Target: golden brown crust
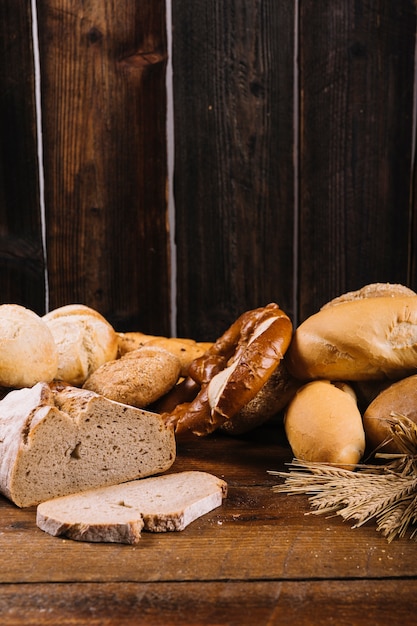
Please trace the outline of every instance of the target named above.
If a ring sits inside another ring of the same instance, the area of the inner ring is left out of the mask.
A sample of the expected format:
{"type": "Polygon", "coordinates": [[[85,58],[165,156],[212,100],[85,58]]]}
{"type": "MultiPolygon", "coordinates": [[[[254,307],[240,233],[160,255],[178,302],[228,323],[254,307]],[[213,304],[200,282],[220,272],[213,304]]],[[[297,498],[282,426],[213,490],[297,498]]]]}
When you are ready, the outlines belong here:
{"type": "Polygon", "coordinates": [[[172,414],[166,415],[166,419],[175,424],[176,434],[180,436],[190,432],[196,435],[206,435],[212,432],[233,416],[254,397],[269,378],[283,357],[291,340],[292,324],[288,317],[274,302],[264,307],[249,311],[241,315],[205,353],[202,357],[195,359],[190,366],[190,376],[201,388],[193,402],[178,406],[172,414]],[[222,376],[218,385],[219,380],[216,376],[222,376]]]}
{"type": "Polygon", "coordinates": [[[137,350],[128,352],[121,358],[105,363],[92,374],[84,384],[82,388],[93,391],[110,399],[139,408],[143,408],[154,402],[169,391],[177,382],[181,367],[179,360],[171,353],[158,347],[145,346],[137,350]]]}
{"type": "Polygon", "coordinates": [[[367,444],[370,451],[375,451],[378,447],[382,452],[393,453],[400,453],[399,449],[391,438],[391,433],[388,418],[400,415],[408,418],[417,424],[417,375],[412,375],[394,383],[379,393],[375,399],[371,402],[363,415],[363,421],[367,444]]]}
{"type": "Polygon", "coordinates": [[[361,415],[355,401],[353,393],[347,385],[339,386],[328,381],[321,380],[308,383],[300,388],[287,408],[284,420],[286,435],[295,457],[301,460],[323,463],[331,463],[351,470],[361,459],[365,449],[365,438],[361,415]]]}
{"type": "Polygon", "coordinates": [[[296,330],[290,347],[286,355],[287,364],[291,373],[296,377],[305,381],[320,378],[335,380],[365,380],[400,379],[417,371],[417,296],[367,298],[349,301],[323,309],[305,320],[296,330]]]}
{"type": "Polygon", "coordinates": [[[371,283],[357,290],[347,292],[333,299],[321,307],[321,310],[344,302],[349,301],[373,297],[404,297],[417,295],[413,290],[401,284],[387,283],[371,283]]]}
{"type": "Polygon", "coordinates": [[[282,360],[265,384],[254,397],[251,401],[246,404],[237,414],[223,423],[221,429],[231,435],[238,435],[243,434],[259,426],[278,414],[284,409],[294,396],[301,383],[290,375],[283,360],[282,360]]]}
{"type": "Polygon", "coordinates": [[[125,333],[118,333],[118,352],[120,357],[126,353],[144,346],[157,346],[161,347],[175,355],[180,360],[181,366],[181,376],[185,377],[188,376],[190,363],[195,359],[203,355],[204,353],[212,344],[211,342],[198,342],[192,339],[149,335],[139,332],[129,332],[125,333]]]}

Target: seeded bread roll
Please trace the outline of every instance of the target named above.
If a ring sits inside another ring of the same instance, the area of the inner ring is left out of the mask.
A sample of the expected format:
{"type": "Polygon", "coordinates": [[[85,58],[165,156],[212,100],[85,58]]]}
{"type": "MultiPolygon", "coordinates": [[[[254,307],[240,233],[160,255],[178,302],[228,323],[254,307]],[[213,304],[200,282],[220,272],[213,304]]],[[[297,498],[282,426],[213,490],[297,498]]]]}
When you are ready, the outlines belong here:
{"type": "Polygon", "coordinates": [[[382,451],[388,453],[397,453],[402,452],[391,438],[391,433],[388,418],[399,416],[407,417],[417,424],[417,375],[412,375],[394,383],[379,393],[375,399],[370,403],[363,415],[363,421],[366,439],[370,451],[374,451],[378,448],[382,451]]]}
{"type": "Polygon", "coordinates": [[[49,328],[54,338],[58,352],[58,365],[57,378],[76,386],[81,386],[92,373],[104,363],[116,358],[118,347],[117,333],[102,315],[93,309],[84,305],[74,304],[58,308],[45,315],[43,319],[49,328]]]}
{"type": "Polygon", "coordinates": [[[329,381],[320,380],[308,383],[300,388],[287,408],[284,420],[286,434],[294,456],[300,460],[324,463],[330,463],[343,468],[350,469],[360,461],[365,451],[365,437],[361,415],[357,406],[354,391],[350,386],[344,383],[333,383],[329,381]]]}
{"type": "Polygon", "coordinates": [[[105,363],[100,367],[88,378],[83,387],[96,392],[110,399],[140,408],[144,408],[157,400],[167,393],[176,383],[180,375],[181,367],[179,359],[171,353],[161,348],[146,345],[141,348],[127,353],[118,359],[105,363]]]}
{"type": "Polygon", "coordinates": [[[102,542],[113,542],[136,544],[140,539],[142,530],[153,532],[181,531],[197,518],[220,506],[227,493],[227,484],[222,480],[208,473],[196,471],[188,471],[144,479],[55,499],[40,504],[37,509],[37,527],[54,536],[62,536],[79,541],[102,542]]]}
{"type": "Polygon", "coordinates": [[[22,306],[15,304],[0,305],[0,386],[7,388],[17,388],[30,387],[41,381],[49,382],[56,376],[58,363],[58,354],[52,333],[43,320],[34,312],[22,306]]]}
{"type": "Polygon", "coordinates": [[[341,303],[321,310],[304,321],[296,330],[290,347],[286,355],[286,361],[290,372],[296,377],[304,381],[320,378],[334,380],[366,380],[399,379],[417,372],[417,296],[399,296],[358,299],[341,303]]]}
{"type": "Polygon", "coordinates": [[[175,439],[172,429],[166,427],[159,415],[117,403],[91,392],[70,386],[39,383],[32,388],[12,391],[0,402],[0,492],[20,507],[32,506],[49,499],[93,488],[116,484],[163,472],[170,468],[175,459],[175,439]]]}

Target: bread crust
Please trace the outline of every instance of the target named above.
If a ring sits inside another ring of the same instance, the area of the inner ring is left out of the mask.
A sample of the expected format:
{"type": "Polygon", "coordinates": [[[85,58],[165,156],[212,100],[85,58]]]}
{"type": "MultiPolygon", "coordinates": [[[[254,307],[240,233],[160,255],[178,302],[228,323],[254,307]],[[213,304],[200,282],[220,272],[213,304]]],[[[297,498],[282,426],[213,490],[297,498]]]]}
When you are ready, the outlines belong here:
{"type": "Polygon", "coordinates": [[[389,423],[389,418],[393,416],[402,416],[410,419],[417,424],[417,374],[405,378],[392,384],[378,394],[374,400],[368,406],[363,415],[363,423],[368,447],[371,452],[377,450],[389,453],[400,453],[401,451],[391,437],[391,431],[389,423]]]}
{"type": "Polygon", "coordinates": [[[75,386],[81,386],[94,371],[104,363],[117,358],[118,344],[117,333],[106,319],[97,311],[87,306],[80,304],[71,304],[54,309],[43,317],[54,338],[58,353],[58,367],[56,377],[75,386]]]}
{"type": "Polygon", "coordinates": [[[296,377],[304,381],[320,378],[335,380],[365,380],[400,379],[417,371],[417,296],[369,298],[348,301],[324,309],[308,318],[296,329],[291,345],[286,354],[286,361],[290,372],[296,377]]]}
{"type": "Polygon", "coordinates": [[[183,531],[191,522],[221,505],[223,500],[227,495],[227,483],[211,474],[198,471],[186,471],[125,483],[120,485],[98,489],[42,503],[37,508],[37,523],[38,527],[54,536],[63,536],[80,541],[103,542],[114,542],[134,544],[139,542],[142,529],[151,532],[183,531]]]}
{"type": "Polygon", "coordinates": [[[295,457],[300,460],[324,463],[330,463],[342,468],[351,469],[361,460],[365,450],[365,436],[360,412],[357,406],[354,393],[351,387],[345,384],[339,386],[329,381],[320,380],[308,383],[300,388],[287,408],[284,419],[285,430],[288,441],[295,457]]]}
{"type": "Polygon", "coordinates": [[[105,363],[96,370],[92,374],[84,383],[83,388],[93,391],[115,401],[124,403],[139,408],[143,408],[155,402],[169,391],[177,383],[181,370],[181,363],[175,355],[162,348],[146,344],[141,348],[128,352],[122,357],[105,363]]]}
{"type": "Polygon", "coordinates": [[[173,431],[165,425],[159,415],[114,402],[92,392],[66,385],[58,386],[39,383],[34,387],[10,392],[0,403],[0,492],[20,507],[27,507],[52,498],[84,490],[118,483],[162,472],[170,468],[175,459],[176,447],[173,431]]]}
{"type": "Polygon", "coordinates": [[[52,333],[41,317],[31,310],[17,304],[5,304],[0,306],[0,387],[13,388],[19,388],[30,387],[41,381],[49,382],[56,376],[58,364],[58,353],[52,333]]]}

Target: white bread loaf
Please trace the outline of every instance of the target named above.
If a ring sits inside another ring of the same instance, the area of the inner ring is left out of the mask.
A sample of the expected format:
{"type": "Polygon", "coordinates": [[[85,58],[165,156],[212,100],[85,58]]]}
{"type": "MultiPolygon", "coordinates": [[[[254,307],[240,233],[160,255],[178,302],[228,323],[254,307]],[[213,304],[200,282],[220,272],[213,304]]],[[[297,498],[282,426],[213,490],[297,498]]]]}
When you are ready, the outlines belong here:
{"type": "Polygon", "coordinates": [[[330,463],[340,467],[350,469],[359,462],[365,452],[365,436],[360,412],[357,406],[355,394],[352,388],[344,383],[333,384],[329,381],[320,380],[308,383],[299,389],[287,408],[284,419],[286,435],[294,455],[298,460],[322,463],[330,463]]]}
{"type": "Polygon", "coordinates": [[[286,355],[286,361],[290,372],[296,377],[305,381],[320,378],[335,380],[359,380],[398,379],[417,372],[417,296],[401,296],[397,297],[374,297],[348,301],[323,309],[305,320],[296,330],[290,347],[286,355]]]}
{"type": "Polygon", "coordinates": [[[105,363],[92,373],[82,386],[86,389],[94,391],[110,399],[140,408],[144,408],[159,399],[175,386],[180,375],[181,363],[175,355],[162,348],[146,344],[141,348],[128,352],[118,359],[105,363]]]}
{"type": "Polygon", "coordinates": [[[166,427],[159,415],[114,402],[91,392],[65,385],[39,383],[32,388],[12,391],[0,402],[0,492],[20,507],[28,507],[52,498],[97,487],[110,485],[162,472],[168,469],[175,460],[175,441],[173,431],[166,427]]]}
{"type": "Polygon", "coordinates": [[[134,544],[140,540],[142,529],[151,532],[181,531],[197,518],[220,506],[227,493],[227,484],[222,480],[208,473],[196,471],[188,471],[123,483],[125,484],[93,490],[44,502],[37,507],[37,524],[40,529],[54,536],[62,536],[79,541],[102,542],[114,542],[134,544]]]}
{"type": "Polygon", "coordinates": [[[118,335],[109,322],[97,311],[87,306],[78,304],[70,304],[53,310],[44,316],[43,320],[49,328],[54,338],[58,352],[58,365],[57,378],[75,386],[81,386],[94,370],[106,362],[116,358],[118,350],[118,335]]]}
{"type": "Polygon", "coordinates": [[[349,301],[367,298],[384,297],[400,297],[416,296],[417,294],[412,290],[406,286],[396,283],[370,283],[357,290],[347,292],[333,299],[321,307],[321,310],[344,302],[349,301]]]}
{"type": "Polygon", "coordinates": [[[0,386],[10,388],[30,387],[41,381],[50,382],[55,376],[57,372],[58,360],[57,350],[52,333],[41,317],[31,310],[16,304],[2,304],[0,308],[0,386]]]}

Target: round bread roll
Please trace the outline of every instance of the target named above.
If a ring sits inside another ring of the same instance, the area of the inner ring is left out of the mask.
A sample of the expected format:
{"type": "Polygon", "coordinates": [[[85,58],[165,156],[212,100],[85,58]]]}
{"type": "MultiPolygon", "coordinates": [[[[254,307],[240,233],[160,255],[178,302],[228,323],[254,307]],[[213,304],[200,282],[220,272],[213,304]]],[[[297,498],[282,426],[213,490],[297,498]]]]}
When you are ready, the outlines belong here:
{"type": "Polygon", "coordinates": [[[361,414],[357,406],[354,392],[349,385],[343,384],[339,386],[329,381],[320,380],[308,383],[300,388],[288,406],[284,418],[285,432],[294,455],[298,460],[322,463],[330,463],[342,468],[351,469],[361,460],[365,450],[365,437],[361,414]]]}
{"type": "Polygon", "coordinates": [[[295,377],[305,381],[321,378],[325,379],[354,381],[365,380],[399,379],[417,372],[417,296],[367,298],[348,301],[321,310],[304,321],[295,331],[291,345],[286,354],[286,360],[289,370],[295,377]]]}
{"type": "Polygon", "coordinates": [[[71,304],[53,310],[44,316],[43,320],[49,328],[54,338],[58,353],[58,367],[56,378],[80,387],[90,375],[99,367],[106,362],[117,358],[118,344],[117,334],[109,322],[97,311],[87,306],[78,304],[71,304]]]}
{"type": "Polygon", "coordinates": [[[56,376],[58,363],[58,354],[52,333],[43,320],[34,312],[22,306],[15,304],[2,304],[0,308],[0,386],[10,388],[32,387],[39,382],[50,382],[56,376]]]}
{"type": "Polygon", "coordinates": [[[162,348],[155,346],[145,346],[136,350],[128,352],[124,356],[104,364],[94,371],[84,384],[83,388],[93,391],[109,399],[139,408],[144,408],[159,399],[171,389],[177,383],[181,369],[181,364],[176,356],[162,348]]]}
{"type": "Polygon", "coordinates": [[[366,285],[358,290],[348,292],[331,300],[322,307],[321,310],[344,302],[349,301],[373,297],[398,297],[417,296],[416,292],[401,284],[385,283],[372,283],[367,285],[366,285]]]}
{"type": "Polygon", "coordinates": [[[363,422],[367,444],[370,451],[374,451],[378,448],[381,451],[388,453],[400,453],[401,451],[396,444],[391,438],[391,432],[388,418],[398,416],[407,417],[417,424],[417,375],[412,375],[392,384],[384,390],[372,401],[363,414],[363,422]]]}
{"type": "Polygon", "coordinates": [[[284,409],[294,396],[301,383],[289,374],[285,364],[282,360],[268,380],[250,402],[243,407],[238,413],[224,423],[221,427],[222,430],[231,435],[238,435],[246,433],[263,424],[284,409]]]}

